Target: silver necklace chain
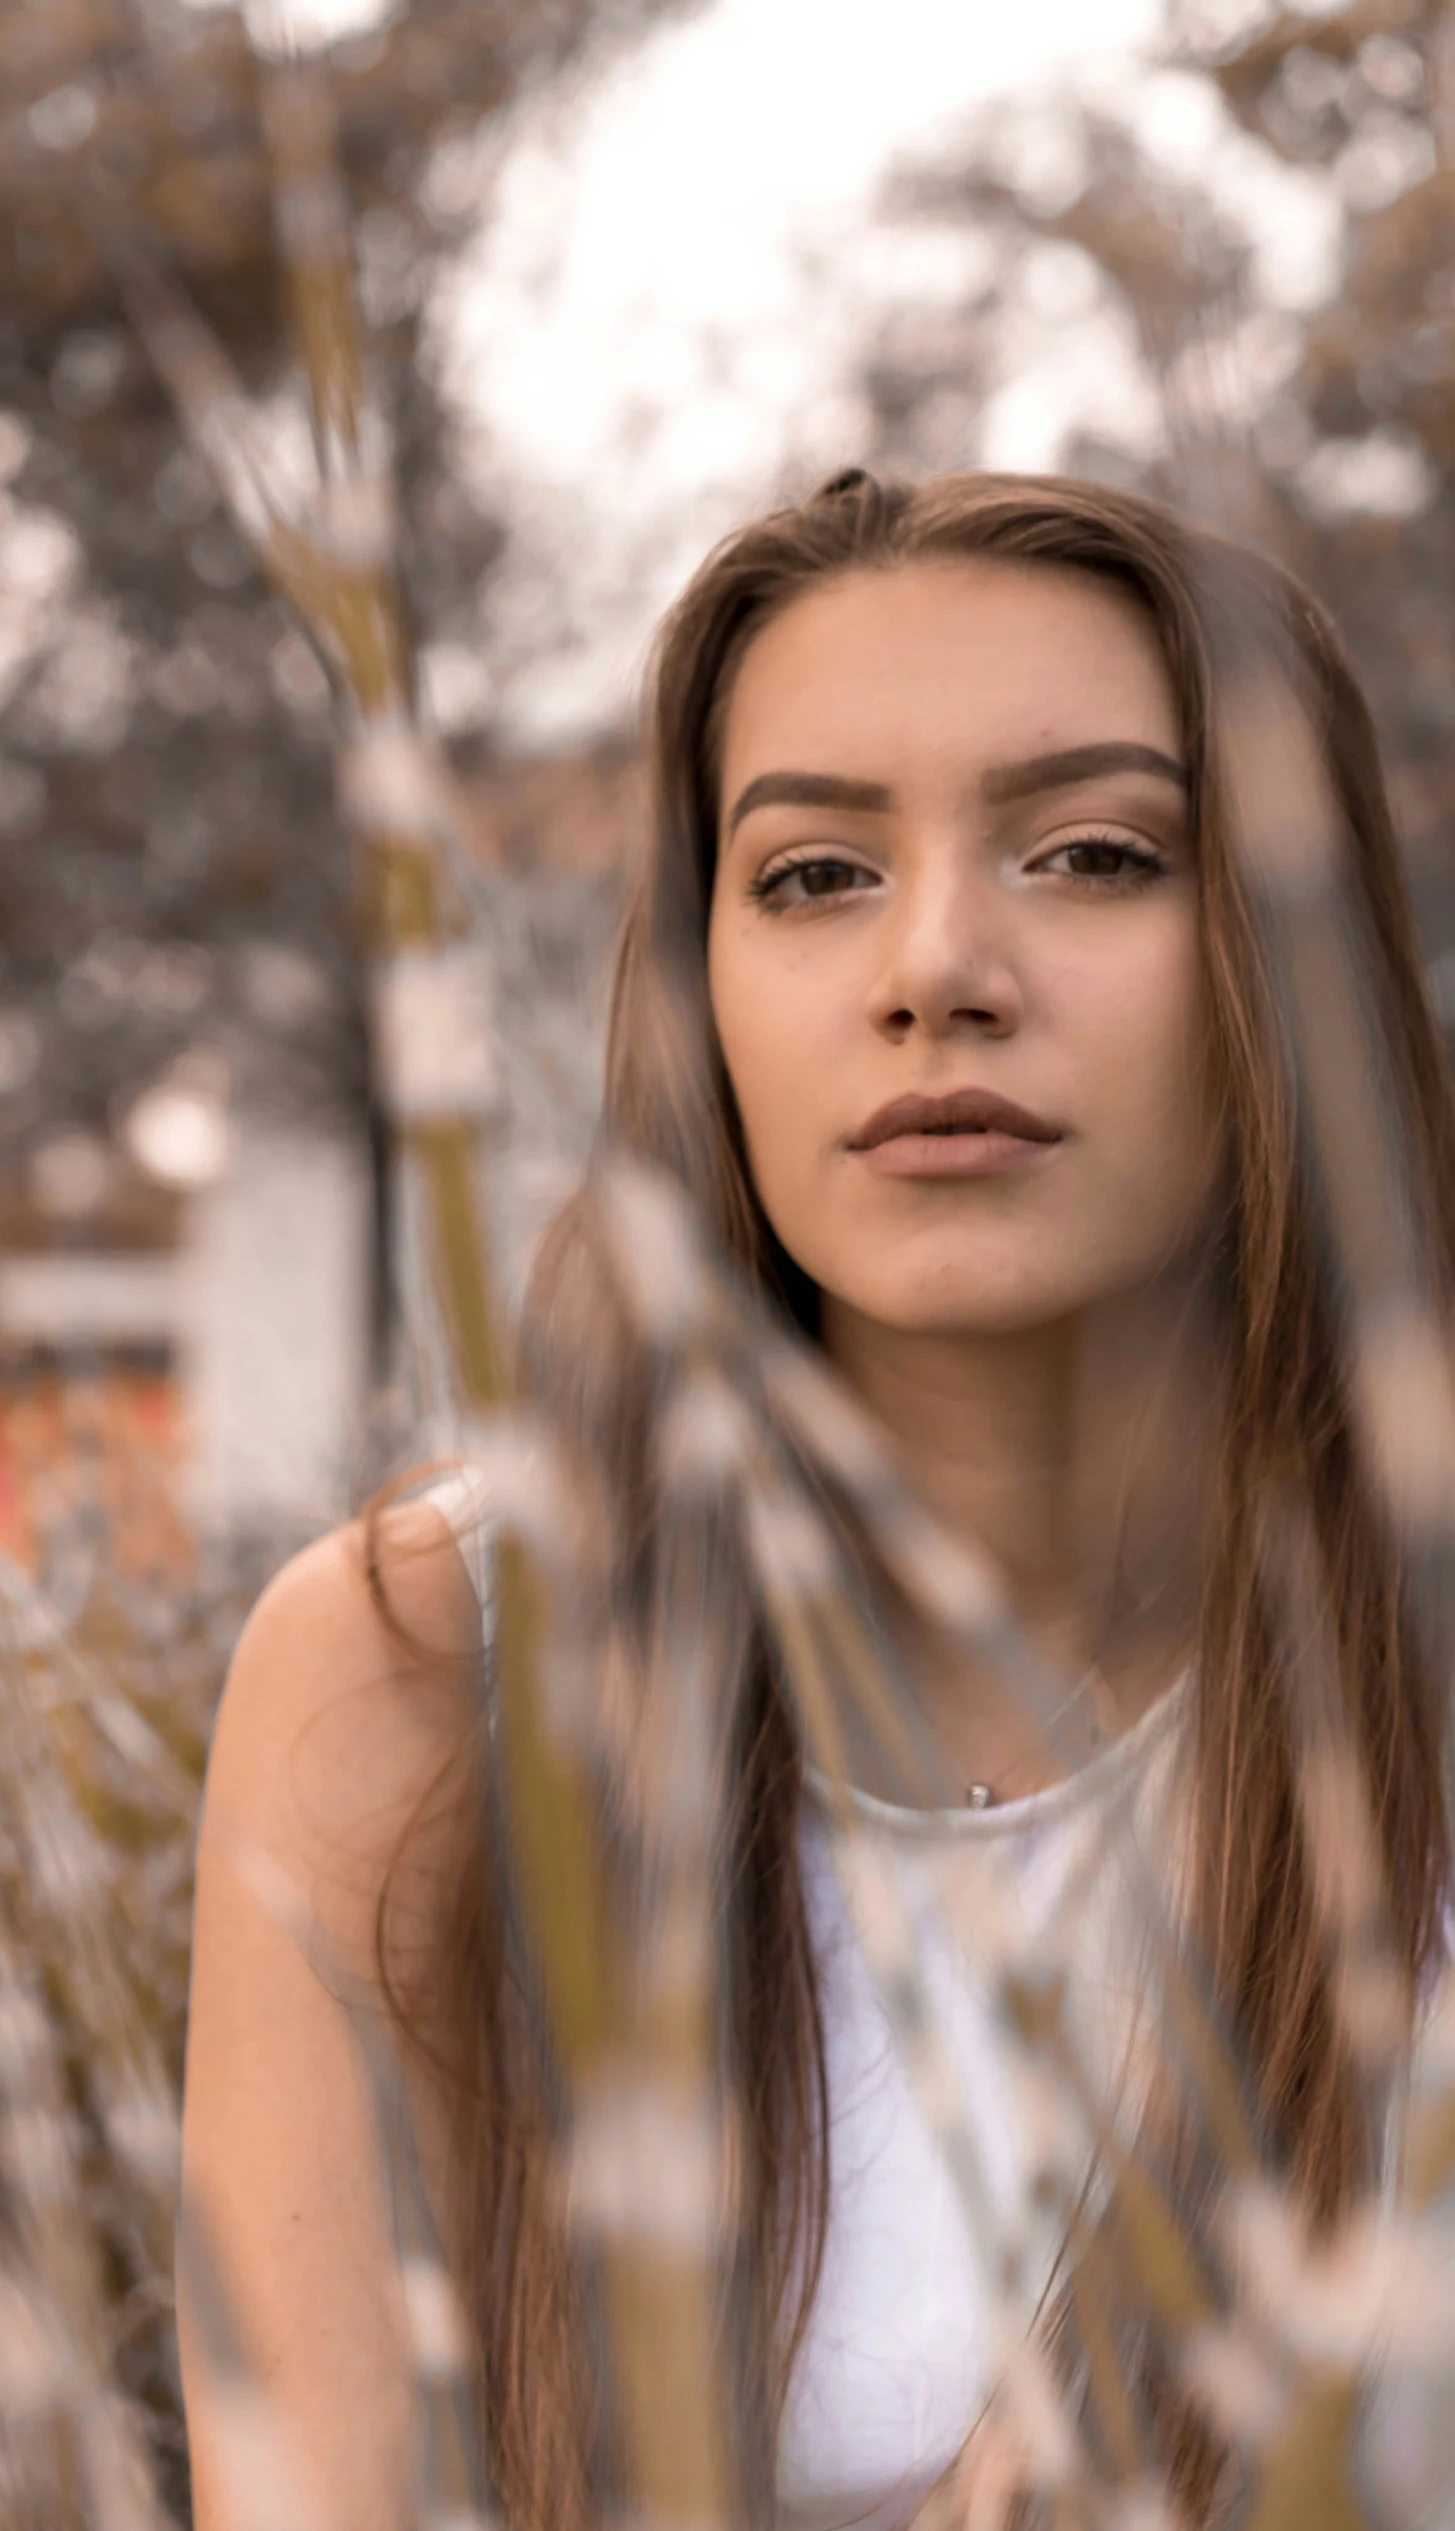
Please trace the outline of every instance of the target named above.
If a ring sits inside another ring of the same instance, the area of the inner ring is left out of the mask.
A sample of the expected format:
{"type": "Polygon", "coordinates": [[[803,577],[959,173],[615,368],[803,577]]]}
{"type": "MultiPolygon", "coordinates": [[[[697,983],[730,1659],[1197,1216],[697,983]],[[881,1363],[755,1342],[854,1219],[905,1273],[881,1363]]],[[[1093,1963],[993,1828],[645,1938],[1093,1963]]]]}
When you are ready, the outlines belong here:
{"type": "MultiPolygon", "coordinates": [[[[1044,1728],[1046,1736],[1052,1731],[1063,1715],[1074,1708],[1094,1682],[1105,1685],[1097,1666],[1092,1664],[1052,1713],[1044,1728]]],[[[976,1780],[966,1784],[965,1807],[978,1812],[998,1806],[1004,1797],[987,1781],[976,1780]]],[[[1104,1736],[1097,1718],[1093,1714],[1087,1717],[1088,1735],[1093,1747],[1100,1746],[1104,1736]]]]}

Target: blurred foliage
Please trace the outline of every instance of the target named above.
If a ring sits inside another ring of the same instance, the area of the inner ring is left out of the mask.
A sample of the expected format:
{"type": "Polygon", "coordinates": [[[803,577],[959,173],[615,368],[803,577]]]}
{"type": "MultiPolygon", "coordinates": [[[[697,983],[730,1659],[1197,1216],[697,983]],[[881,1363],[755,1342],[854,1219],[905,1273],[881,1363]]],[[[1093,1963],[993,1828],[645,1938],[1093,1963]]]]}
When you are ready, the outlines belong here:
{"type": "Polygon", "coordinates": [[[1344,246],[1334,295],[1307,315],[1297,361],[1255,436],[1285,550],[1332,605],[1371,689],[1391,757],[1432,956],[1455,943],[1455,628],[1449,598],[1455,559],[1455,183],[1449,144],[1455,133],[1455,17],[1441,0],[1366,0],[1317,19],[1285,12],[1235,49],[1211,56],[1209,71],[1239,124],[1290,165],[1325,169],[1344,201],[1344,246]],[[1360,502],[1359,475],[1374,456],[1373,502],[1360,502]],[[1381,451],[1390,480],[1378,482],[1381,451]]]}
{"type": "MultiPolygon", "coordinates": [[[[54,1119],[104,1132],[125,1099],[200,1037],[224,1048],[242,1093],[265,1107],[358,1113],[365,1075],[343,839],[333,808],[326,681],[308,644],[255,572],[128,324],[122,283],[130,255],[144,250],[178,274],[271,419],[283,454],[307,433],[305,398],[293,367],[259,119],[256,64],[238,11],[171,0],[0,0],[0,1042],[0,1203],[22,1192],[28,1155],[54,1119]]],[[[437,638],[470,611],[504,534],[452,475],[430,376],[414,355],[430,282],[478,206],[480,134],[527,90],[682,0],[416,0],[384,26],[335,48],[344,172],[353,206],[379,395],[398,446],[409,602],[437,638]]]]}
{"type": "Polygon", "coordinates": [[[129,1573],[104,1495],[80,1491],[58,1512],[40,1545],[45,1587],[0,1558],[0,1646],[7,1686],[0,1717],[0,1988],[8,2055],[0,2232],[9,2291],[29,2297],[29,2330],[12,2299],[0,2311],[0,2368],[7,2408],[7,2447],[0,2459],[0,2519],[7,2524],[187,2521],[187,2478],[177,2379],[170,2243],[175,2179],[175,2120],[185,2033],[195,1815],[212,1715],[231,1642],[265,1574],[255,1560],[178,1571],[174,1561],[129,1573]],[[96,2494],[78,2491],[101,2467],[119,2471],[114,2516],[96,2494]],[[46,2131],[54,2159],[42,2179],[35,2152],[46,2131]],[[75,2511],[57,2503],[75,2479],[75,2511]],[[87,2415],[98,2422],[96,2444],[87,2448],[87,2415]],[[153,2491],[130,2512],[136,2487],[153,2491]]]}
{"type": "Polygon", "coordinates": [[[1352,8],[1240,11],[1241,32],[1218,41],[1216,7],[1174,6],[1163,59],[1171,70],[1212,83],[1232,131],[1268,160],[1325,189],[1342,238],[1328,288],[1308,307],[1272,299],[1259,275],[1259,224],[1278,217],[1278,198],[1248,189],[1246,153],[1237,184],[1212,184],[1139,136],[1136,101],[999,109],[950,157],[900,173],[886,205],[892,224],[953,231],[979,246],[960,289],[937,302],[906,300],[870,350],[865,379],[882,461],[920,467],[964,456],[983,400],[1006,373],[1006,332],[1037,322],[1053,341],[1100,299],[1169,431],[1119,430],[1114,416],[1074,435],[1065,462],[1233,517],[1283,557],[1332,607],[1372,694],[1389,756],[1438,999],[1455,1016],[1455,625],[1449,597],[1455,563],[1455,19],[1439,0],[1360,0],[1352,8]]]}
{"type": "MultiPolygon", "coordinates": [[[[261,583],[125,321],[127,258],[143,249],[177,272],[286,447],[308,424],[288,340],[252,58],[235,13],[162,0],[8,0],[0,9],[0,478],[0,1125],[12,1177],[54,1116],[107,1129],[119,1101],[179,1051],[222,1039],[261,1100],[361,1103],[366,1073],[345,849],[333,817],[328,688],[312,652],[261,583]]],[[[906,293],[869,357],[866,380],[882,461],[928,465],[962,454],[1033,256],[1052,325],[1093,268],[1175,428],[1168,452],[1086,434],[1068,460],[1193,499],[1208,483],[1327,596],[1350,634],[1391,742],[1431,950],[1455,952],[1455,871],[1443,840],[1455,793],[1449,580],[1455,441],[1443,19],[1432,8],[1369,0],[1353,10],[1272,17],[1221,46],[1188,13],[1181,57],[1260,150],[1338,190],[1346,230],[1342,281],[1324,306],[1269,312],[1248,234],[1194,177],[1172,177],[1110,108],[1067,110],[1058,153],[1034,165],[995,139],[899,183],[902,216],[975,234],[963,286],[929,306],[906,293]],[[1221,348],[1236,364],[1272,313],[1279,352],[1250,408],[1225,413],[1208,387],[1221,348]]],[[[64,2401],[31,2369],[35,2415],[81,2417],[77,2381],[141,2425],[170,2515],[184,2518],[185,2486],[161,2220],[173,2177],[168,2107],[181,2074],[193,1809],[215,1697],[237,1621],[261,1575],[232,1568],[128,1576],[111,1507],[88,1500],[42,1542],[42,1584],[0,1567],[0,1997],[8,2103],[66,2146],[44,2221],[13,2160],[0,2199],[0,2246],[32,2310],[66,2314],[64,2401]]],[[[669,0],[424,0],[339,54],[341,145],[381,386],[399,451],[408,602],[436,640],[466,626],[505,531],[456,480],[417,336],[430,277],[476,203],[469,158],[481,123],[593,42],[627,33],[669,0]]],[[[501,991],[507,1033],[551,964],[507,871],[490,901],[521,962],[501,991]]],[[[14,2456],[0,2451],[0,2521],[30,2522],[14,2456]]],[[[19,2338],[0,2324],[0,2387],[15,2408],[19,2338]]],[[[111,2519],[81,2496],[67,2519],[111,2519]]],[[[572,977],[581,941],[555,944],[572,977]]]]}
{"type": "MultiPolygon", "coordinates": [[[[0,14],[0,825],[0,1200],[10,1233],[48,1202],[39,1156],[110,1132],[120,1104],[179,1057],[219,1052],[253,1103],[320,1114],[365,1103],[366,1071],[352,887],[333,806],[330,693],[314,654],[263,585],[127,323],[126,272],[138,252],[177,274],[276,427],[280,454],[307,424],[305,390],[293,371],[253,57],[236,13],[147,0],[132,7],[6,0],[0,14]]],[[[0,1559],[0,2362],[0,2521],[11,2531],[184,2523],[188,2512],[172,2311],[171,2244],[197,1791],[226,1659],[275,1542],[233,1543],[199,1567],[157,1489],[138,1553],[143,1471],[75,1447],[42,1496],[33,1574],[0,1559]]],[[[593,44],[625,36],[667,0],[420,1],[339,59],[341,138],[380,392],[399,452],[409,604],[437,632],[489,568],[503,533],[453,483],[416,335],[431,276],[475,198],[468,162],[483,122],[593,44]]],[[[166,1241],[138,1186],[136,1223],[112,1200],[109,1240],[166,1241]]]]}

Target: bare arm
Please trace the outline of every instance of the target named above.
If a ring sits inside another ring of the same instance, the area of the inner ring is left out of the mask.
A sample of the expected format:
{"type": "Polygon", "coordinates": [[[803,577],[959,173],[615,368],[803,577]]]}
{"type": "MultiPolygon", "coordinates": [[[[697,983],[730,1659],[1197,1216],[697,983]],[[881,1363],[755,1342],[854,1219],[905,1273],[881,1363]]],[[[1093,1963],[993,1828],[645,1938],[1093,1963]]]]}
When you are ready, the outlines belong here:
{"type": "MultiPolygon", "coordinates": [[[[199,1852],[184,2118],[184,2173],[225,2267],[246,2338],[320,2510],[320,2531],[398,2531],[408,2518],[412,2449],[410,2397],[370,2094],[347,2009],[260,1897],[239,1860],[239,1844],[267,1854],[303,1893],[363,2010],[382,2013],[373,1956],[375,1911],[385,1864],[463,1731],[480,1633],[474,1593],[439,1513],[416,1505],[387,1516],[385,1574],[390,1604],[409,1633],[445,1658],[413,1657],[384,1624],[369,1590],[358,1531],[335,1532],[285,1568],[255,1609],[237,1650],[214,1737],[199,1852]]],[[[196,2531],[229,2531],[232,2519],[216,2401],[184,2292],[180,2313],[183,2380],[193,2465],[196,2531]]],[[[429,2176],[438,2180],[438,2105],[414,2094],[429,2176]]],[[[432,1890],[427,1847],[402,1888],[406,1907],[428,1908],[432,1890]]]]}

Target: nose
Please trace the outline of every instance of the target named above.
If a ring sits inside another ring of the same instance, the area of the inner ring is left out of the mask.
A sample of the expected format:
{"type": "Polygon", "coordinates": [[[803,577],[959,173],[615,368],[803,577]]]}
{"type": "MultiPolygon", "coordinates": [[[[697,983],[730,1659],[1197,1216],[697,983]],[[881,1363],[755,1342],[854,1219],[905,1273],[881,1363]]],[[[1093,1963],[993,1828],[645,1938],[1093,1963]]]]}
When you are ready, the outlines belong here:
{"type": "Polygon", "coordinates": [[[958,851],[932,854],[901,878],[879,933],[882,954],[870,988],[869,1016],[876,1030],[898,1043],[918,1030],[931,1039],[964,1033],[997,1039],[1015,1033],[1025,1014],[1025,996],[1011,933],[1011,911],[988,873],[968,870],[962,842],[958,851]]]}

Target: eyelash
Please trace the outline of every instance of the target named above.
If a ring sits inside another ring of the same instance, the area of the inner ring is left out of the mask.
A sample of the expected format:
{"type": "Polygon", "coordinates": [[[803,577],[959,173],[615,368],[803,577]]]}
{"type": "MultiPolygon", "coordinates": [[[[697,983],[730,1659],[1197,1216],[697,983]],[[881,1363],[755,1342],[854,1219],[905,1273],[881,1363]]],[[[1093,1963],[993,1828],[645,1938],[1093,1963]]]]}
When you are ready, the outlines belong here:
{"type": "Polygon", "coordinates": [[[1082,849],[1109,849],[1123,855],[1125,866],[1120,872],[1099,874],[1068,872],[1060,873],[1077,885],[1129,892],[1148,886],[1166,874],[1166,865],[1160,854],[1114,833],[1088,832],[1053,848],[1052,855],[1082,849]]]}
{"type": "MultiPolygon", "coordinates": [[[[841,870],[853,873],[861,868],[834,855],[806,853],[796,860],[782,863],[755,877],[749,882],[747,893],[751,899],[769,911],[778,912],[786,910],[777,900],[777,892],[787,880],[807,871],[841,870]]],[[[832,893],[834,895],[856,893],[854,888],[832,893]]],[[[823,898],[816,901],[828,901],[828,891],[823,898]]]]}
{"type": "MultiPolygon", "coordinates": [[[[1115,834],[1094,832],[1074,837],[1052,849],[1046,858],[1080,849],[1109,849],[1122,855],[1129,866],[1116,873],[1063,872],[1055,874],[1080,887],[1127,894],[1149,886],[1165,875],[1165,864],[1157,853],[1115,834]]],[[[747,890],[750,899],[771,913],[781,913],[790,910],[777,894],[786,881],[805,871],[838,870],[854,873],[863,867],[834,855],[807,853],[797,859],[779,864],[751,880],[747,890]]],[[[797,901],[827,903],[861,890],[852,887],[797,901]]]]}

